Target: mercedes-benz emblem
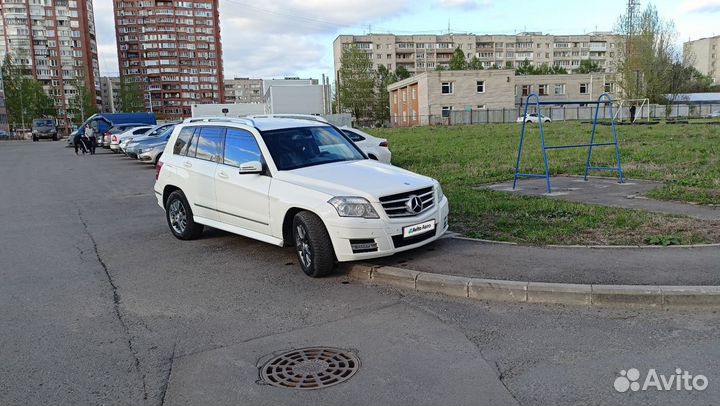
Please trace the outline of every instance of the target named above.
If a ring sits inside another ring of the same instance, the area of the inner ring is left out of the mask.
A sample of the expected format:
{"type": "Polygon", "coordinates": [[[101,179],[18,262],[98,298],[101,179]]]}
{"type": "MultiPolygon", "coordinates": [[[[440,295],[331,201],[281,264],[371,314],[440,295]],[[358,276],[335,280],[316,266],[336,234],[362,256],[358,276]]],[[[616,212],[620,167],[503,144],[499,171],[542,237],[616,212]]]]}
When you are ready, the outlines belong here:
{"type": "Polygon", "coordinates": [[[406,203],[406,207],[408,212],[415,214],[416,214],[422,211],[423,207],[423,203],[419,196],[414,195],[410,195],[406,203]]]}

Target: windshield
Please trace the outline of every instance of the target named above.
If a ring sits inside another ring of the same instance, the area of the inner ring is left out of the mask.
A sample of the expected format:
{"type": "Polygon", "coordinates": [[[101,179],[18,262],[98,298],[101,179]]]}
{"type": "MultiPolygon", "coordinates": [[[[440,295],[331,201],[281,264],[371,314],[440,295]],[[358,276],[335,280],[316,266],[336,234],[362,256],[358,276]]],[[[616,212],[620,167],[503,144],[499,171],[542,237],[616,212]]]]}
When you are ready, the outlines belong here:
{"type": "Polygon", "coordinates": [[[261,133],[264,141],[276,165],[279,170],[290,170],[310,166],[343,161],[361,160],[365,158],[355,145],[344,136],[337,132],[333,127],[325,126],[304,127],[267,131],[261,133]]]}
{"type": "Polygon", "coordinates": [[[49,119],[35,119],[37,120],[33,120],[33,125],[38,127],[45,126],[53,126],[53,120],[49,119]]]}

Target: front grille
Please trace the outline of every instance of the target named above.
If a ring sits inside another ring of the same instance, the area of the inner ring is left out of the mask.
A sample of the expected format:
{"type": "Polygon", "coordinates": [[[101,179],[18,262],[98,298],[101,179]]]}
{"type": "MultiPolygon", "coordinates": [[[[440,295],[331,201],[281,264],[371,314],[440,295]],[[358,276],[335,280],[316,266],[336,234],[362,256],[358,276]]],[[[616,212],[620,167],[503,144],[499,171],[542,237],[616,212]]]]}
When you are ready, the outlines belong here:
{"type": "Polygon", "coordinates": [[[435,202],[434,197],[434,193],[433,186],[421,189],[387,196],[379,198],[381,204],[387,215],[391,218],[415,216],[432,208],[435,202]],[[422,202],[422,206],[420,210],[416,212],[411,211],[408,207],[408,201],[415,196],[419,197],[422,202]]]}
{"type": "Polygon", "coordinates": [[[438,231],[438,229],[431,232],[428,232],[415,236],[407,238],[403,238],[403,234],[397,235],[393,235],[392,238],[394,247],[398,248],[418,243],[434,237],[438,231]]]}

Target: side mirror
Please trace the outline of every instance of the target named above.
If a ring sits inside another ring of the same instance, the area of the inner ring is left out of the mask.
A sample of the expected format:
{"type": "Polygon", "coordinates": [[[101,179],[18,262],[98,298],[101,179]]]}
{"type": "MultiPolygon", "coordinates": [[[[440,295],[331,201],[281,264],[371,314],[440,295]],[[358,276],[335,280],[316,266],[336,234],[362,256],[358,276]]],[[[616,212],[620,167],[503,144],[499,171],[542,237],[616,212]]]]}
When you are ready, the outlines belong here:
{"type": "Polygon", "coordinates": [[[260,161],[248,161],[240,165],[239,172],[241,174],[258,174],[263,172],[263,167],[260,161]]]}

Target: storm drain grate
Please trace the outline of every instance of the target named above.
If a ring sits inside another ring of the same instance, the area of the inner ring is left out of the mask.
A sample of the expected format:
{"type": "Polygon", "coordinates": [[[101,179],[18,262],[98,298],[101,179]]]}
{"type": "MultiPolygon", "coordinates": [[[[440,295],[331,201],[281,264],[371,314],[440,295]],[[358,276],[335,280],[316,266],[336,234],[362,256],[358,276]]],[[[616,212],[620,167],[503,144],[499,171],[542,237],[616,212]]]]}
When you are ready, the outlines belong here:
{"type": "Polygon", "coordinates": [[[313,347],[293,350],[276,356],[263,365],[260,372],[262,380],[267,384],[278,387],[306,390],[320,389],[344,382],[352,377],[358,370],[360,366],[360,360],[354,353],[334,348],[322,347],[313,347]]]}

